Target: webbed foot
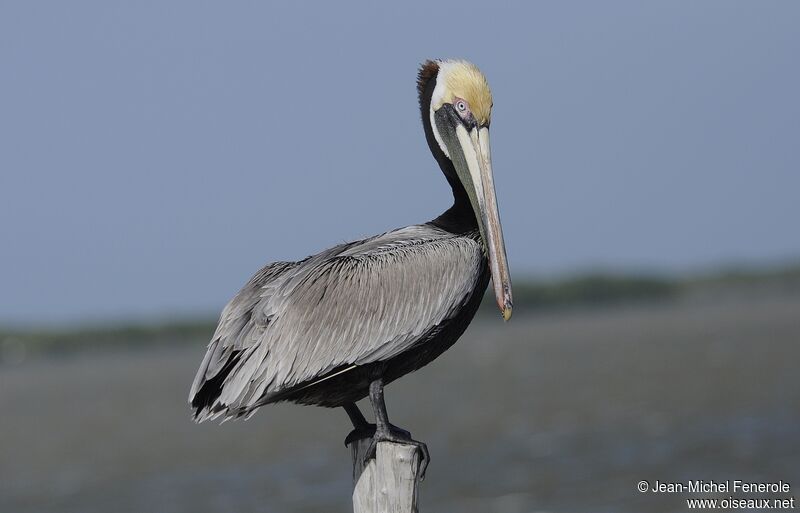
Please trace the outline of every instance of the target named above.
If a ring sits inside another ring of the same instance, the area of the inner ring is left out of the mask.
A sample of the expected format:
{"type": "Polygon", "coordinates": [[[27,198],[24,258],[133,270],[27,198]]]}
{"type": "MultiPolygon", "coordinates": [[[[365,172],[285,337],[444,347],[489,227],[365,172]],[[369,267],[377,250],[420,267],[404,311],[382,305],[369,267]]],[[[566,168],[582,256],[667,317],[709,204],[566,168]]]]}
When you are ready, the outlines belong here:
{"type": "MultiPolygon", "coordinates": [[[[354,429],[347,435],[344,441],[346,447],[350,445],[353,442],[360,439],[373,438],[376,431],[376,425],[371,423],[366,423],[354,429]]],[[[390,424],[390,430],[396,433],[406,441],[411,440],[411,434],[410,432],[396,426],[390,424]]]]}
{"type": "Polygon", "coordinates": [[[364,463],[367,464],[369,460],[375,458],[378,443],[383,441],[416,446],[420,453],[420,467],[419,472],[420,480],[424,480],[426,470],[430,460],[429,452],[426,444],[412,439],[411,433],[403,429],[390,424],[388,428],[380,429],[375,429],[373,424],[373,433],[372,440],[365,453],[364,458],[364,463]]]}

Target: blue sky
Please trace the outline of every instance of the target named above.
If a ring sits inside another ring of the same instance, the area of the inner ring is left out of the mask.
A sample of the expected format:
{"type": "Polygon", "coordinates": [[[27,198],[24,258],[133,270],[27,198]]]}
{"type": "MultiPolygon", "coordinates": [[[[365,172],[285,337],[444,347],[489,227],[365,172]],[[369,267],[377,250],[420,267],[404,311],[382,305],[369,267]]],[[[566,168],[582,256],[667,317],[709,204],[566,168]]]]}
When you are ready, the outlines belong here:
{"type": "Polygon", "coordinates": [[[589,268],[684,270],[733,262],[768,262],[800,256],[800,127],[799,4],[791,2],[585,2],[472,3],[468,2],[339,3],[191,2],[18,2],[0,4],[0,322],[29,323],[152,317],[217,311],[252,273],[268,261],[299,258],[331,245],[433,218],[449,205],[449,191],[424,142],[415,97],[415,69],[427,57],[464,57],[477,63],[489,78],[495,97],[492,131],[495,178],[513,276],[562,273],[589,268]]]}

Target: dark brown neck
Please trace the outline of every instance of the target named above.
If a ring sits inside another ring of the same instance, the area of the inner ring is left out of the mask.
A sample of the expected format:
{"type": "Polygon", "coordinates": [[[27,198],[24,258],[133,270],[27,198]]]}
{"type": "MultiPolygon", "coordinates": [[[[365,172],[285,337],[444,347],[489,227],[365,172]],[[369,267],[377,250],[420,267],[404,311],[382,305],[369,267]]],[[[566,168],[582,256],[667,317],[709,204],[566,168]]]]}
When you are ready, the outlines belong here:
{"type": "Polygon", "coordinates": [[[436,72],[438,72],[438,65],[430,61],[422,67],[419,76],[418,87],[421,116],[427,142],[431,152],[438,163],[453,192],[454,202],[452,206],[440,216],[432,221],[433,224],[455,233],[461,233],[477,229],[477,221],[468,196],[465,189],[458,177],[452,161],[445,155],[435,138],[431,124],[430,113],[431,99],[436,83],[436,72]]]}

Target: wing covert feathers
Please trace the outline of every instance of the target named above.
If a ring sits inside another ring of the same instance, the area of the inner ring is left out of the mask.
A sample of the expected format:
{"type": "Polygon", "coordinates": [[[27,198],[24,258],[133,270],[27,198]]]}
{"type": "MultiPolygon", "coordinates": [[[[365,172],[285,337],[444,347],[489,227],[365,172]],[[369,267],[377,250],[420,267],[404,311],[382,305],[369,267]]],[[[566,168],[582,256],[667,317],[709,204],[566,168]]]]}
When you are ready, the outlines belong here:
{"type": "Polygon", "coordinates": [[[248,414],[272,395],[311,383],[336,369],[387,360],[407,350],[431,328],[445,321],[464,305],[475,285],[483,254],[478,242],[472,237],[455,235],[430,225],[417,225],[393,231],[377,237],[338,246],[296,263],[281,262],[268,265],[257,273],[223,310],[220,321],[191,389],[190,398],[197,421],[223,416],[230,417],[248,414]]]}

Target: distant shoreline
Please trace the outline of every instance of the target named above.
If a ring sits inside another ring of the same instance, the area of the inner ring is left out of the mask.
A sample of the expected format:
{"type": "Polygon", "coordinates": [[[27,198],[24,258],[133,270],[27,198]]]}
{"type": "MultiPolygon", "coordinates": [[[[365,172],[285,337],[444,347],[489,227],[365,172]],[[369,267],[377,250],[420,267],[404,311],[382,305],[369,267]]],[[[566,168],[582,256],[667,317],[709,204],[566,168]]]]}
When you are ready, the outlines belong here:
{"type": "MultiPolygon", "coordinates": [[[[764,267],[731,267],[707,273],[675,277],[643,273],[632,274],[595,272],[548,280],[518,279],[513,284],[515,314],[556,311],[577,308],[581,309],[667,302],[697,298],[714,300],[727,296],[751,297],[754,293],[781,294],[800,294],[800,262],[792,265],[764,267]]],[[[203,318],[156,322],[125,322],[74,327],[22,328],[0,328],[0,365],[17,362],[31,357],[117,348],[142,348],[194,343],[207,343],[216,327],[216,318],[203,318]]],[[[485,317],[496,313],[493,301],[487,300],[482,303],[478,316],[485,317]]]]}

